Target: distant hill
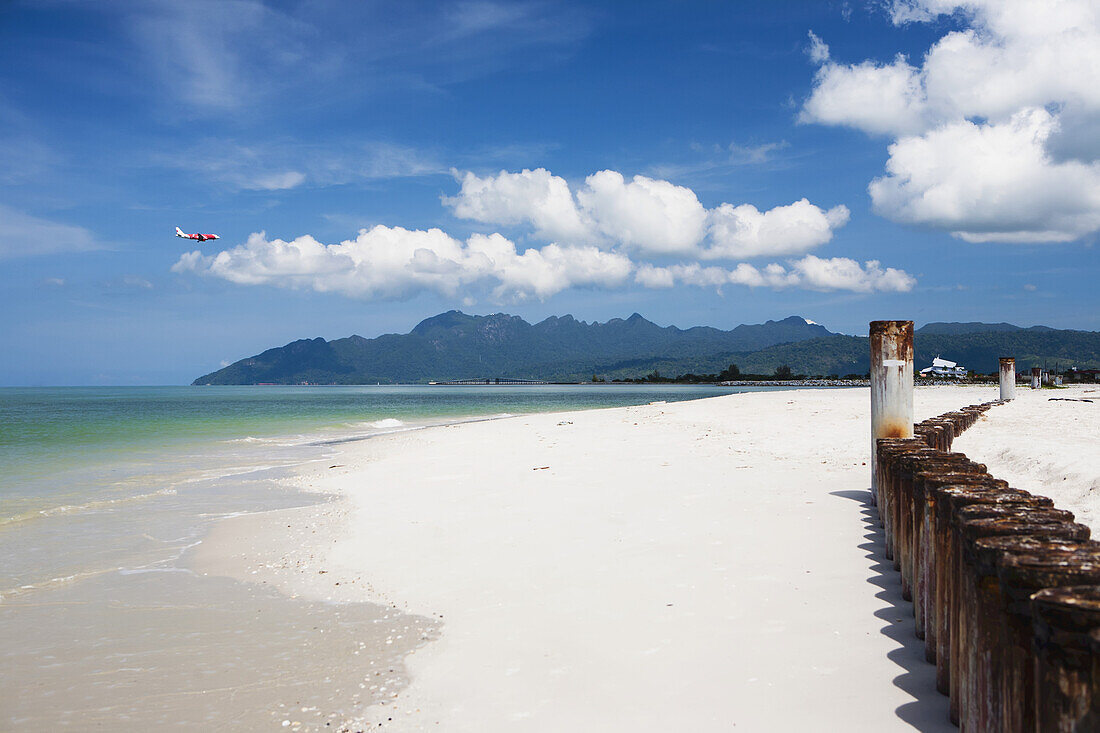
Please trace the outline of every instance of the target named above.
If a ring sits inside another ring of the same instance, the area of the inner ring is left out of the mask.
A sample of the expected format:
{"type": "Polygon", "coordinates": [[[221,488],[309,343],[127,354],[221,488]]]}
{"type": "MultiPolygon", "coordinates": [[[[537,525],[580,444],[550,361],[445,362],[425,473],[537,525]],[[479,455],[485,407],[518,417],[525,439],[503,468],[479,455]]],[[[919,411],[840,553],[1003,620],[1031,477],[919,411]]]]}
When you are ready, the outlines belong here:
{"type": "Polygon", "coordinates": [[[1052,331],[1057,330],[1046,326],[1033,326],[1026,329],[1012,324],[1006,323],[956,322],[935,322],[924,325],[915,331],[915,335],[955,335],[971,333],[1010,332],[1025,330],[1034,331],[1052,331]]]}
{"type": "Polygon", "coordinates": [[[320,383],[352,384],[379,383],[412,383],[491,376],[562,381],[589,380],[594,373],[640,373],[633,366],[653,359],[708,364],[717,356],[756,351],[777,344],[830,336],[830,330],[796,316],[755,325],[742,325],[728,331],[707,327],[688,328],[660,327],[636,313],[625,319],[588,323],[568,315],[530,324],[518,317],[505,314],[474,316],[454,310],[424,320],[407,334],[387,334],[371,339],[355,336],[329,341],[320,338],[296,341],[237,362],[195,380],[193,384],[320,383]]]}
{"type": "Polygon", "coordinates": [[[1004,322],[995,324],[976,322],[931,322],[915,330],[915,335],[955,335],[965,333],[1018,331],[1021,327],[1004,322]]]}
{"type": "MultiPolygon", "coordinates": [[[[193,384],[331,384],[416,383],[483,377],[502,377],[559,381],[587,381],[595,374],[607,379],[641,377],[656,370],[665,376],[717,373],[735,362],[743,373],[769,374],[785,363],[798,375],[863,374],[869,370],[868,338],[838,334],[798,316],[733,329],[660,327],[636,313],[626,319],[589,323],[565,315],[530,324],[518,317],[505,314],[478,316],[451,311],[424,320],[407,334],[387,334],[371,339],[355,336],[329,341],[320,338],[296,341],[237,362],[195,380],[193,384]]],[[[933,357],[942,356],[980,373],[995,372],[999,356],[1015,356],[1018,372],[1036,365],[1100,368],[1100,332],[1060,330],[1039,326],[1024,329],[1010,324],[933,323],[915,332],[916,367],[929,366],[933,357]]]]}
{"type": "MultiPolygon", "coordinates": [[[[990,373],[998,370],[998,361],[1001,356],[1014,356],[1018,373],[1034,366],[1100,368],[1100,333],[1094,332],[1034,327],[1007,331],[964,332],[948,334],[925,333],[922,328],[914,333],[914,358],[917,369],[931,365],[933,357],[942,356],[978,373],[990,373]]],[[[869,343],[866,337],[833,335],[829,337],[773,346],[754,353],[730,355],[743,372],[769,373],[780,364],[788,364],[795,373],[826,375],[830,374],[865,373],[869,371],[869,343]]]]}

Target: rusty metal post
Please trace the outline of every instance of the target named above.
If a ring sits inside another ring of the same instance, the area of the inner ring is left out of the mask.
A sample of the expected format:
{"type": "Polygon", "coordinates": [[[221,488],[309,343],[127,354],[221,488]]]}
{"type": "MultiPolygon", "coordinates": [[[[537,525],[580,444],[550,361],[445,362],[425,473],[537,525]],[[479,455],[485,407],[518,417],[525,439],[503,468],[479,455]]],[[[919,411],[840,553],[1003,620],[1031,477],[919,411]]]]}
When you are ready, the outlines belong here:
{"type": "MultiPolygon", "coordinates": [[[[1020,534],[1017,521],[979,505],[990,503],[1019,503],[1031,495],[1026,492],[1011,489],[980,497],[966,494],[951,497],[949,501],[953,506],[951,525],[951,580],[948,638],[949,670],[947,677],[950,699],[949,709],[952,721],[957,725],[966,717],[969,678],[967,666],[970,650],[968,641],[973,621],[973,596],[972,545],[978,538],[990,536],[1020,534]]],[[[1043,534],[1050,536],[1055,527],[1040,528],[1029,522],[1028,534],[1043,534]]],[[[1065,527],[1064,513],[1059,513],[1055,521],[1060,524],[1058,531],[1065,527]]],[[[1035,520],[1041,520],[1048,510],[1038,510],[1032,513],[1035,520]]],[[[1077,539],[1088,539],[1087,527],[1084,536],[1077,539]]],[[[1075,534],[1079,530],[1075,527],[1071,529],[1075,534]]]]}
{"type": "Polygon", "coordinates": [[[910,511],[905,525],[908,531],[904,558],[908,559],[907,565],[903,565],[902,571],[908,575],[908,585],[914,609],[916,635],[918,639],[926,639],[926,621],[929,610],[927,604],[930,550],[928,543],[929,528],[925,525],[925,519],[929,514],[929,503],[934,503],[934,497],[928,493],[928,488],[941,482],[952,483],[955,475],[970,475],[988,477],[985,466],[968,460],[961,454],[945,453],[943,457],[957,457],[962,460],[947,460],[939,459],[925,462],[921,468],[913,473],[908,501],[910,511]]]}
{"type": "Polygon", "coordinates": [[[1034,666],[1030,649],[1019,649],[1011,628],[1009,602],[998,579],[997,568],[1009,554],[1039,554],[1050,557],[1068,557],[1081,553],[1096,552],[1100,544],[1090,541],[1024,535],[985,538],[977,541],[977,554],[988,581],[984,588],[989,605],[975,614],[979,629],[980,658],[984,667],[979,669],[979,676],[985,680],[986,689],[983,701],[988,707],[992,730],[1012,731],[1022,724],[1021,716],[1015,713],[1018,701],[1026,695],[1021,689],[1030,678],[1022,668],[1034,666]]]}
{"type": "Polygon", "coordinates": [[[948,678],[950,659],[949,648],[955,561],[951,546],[952,521],[956,511],[972,502],[996,502],[1008,488],[1007,482],[989,477],[974,478],[977,483],[936,487],[934,491],[936,498],[933,531],[936,547],[934,555],[935,578],[932,603],[936,611],[932,618],[935,625],[933,633],[929,636],[926,630],[926,642],[931,638],[935,646],[934,657],[937,669],[937,690],[946,695],[950,691],[948,678]]]}
{"type": "MultiPolygon", "coordinates": [[[[998,569],[1002,592],[1007,602],[1003,628],[1007,641],[1001,650],[1007,653],[1009,673],[1003,682],[1013,687],[1012,694],[1004,697],[1006,730],[1046,731],[1037,725],[1037,699],[1042,696],[1037,689],[1034,640],[1032,595],[1042,589],[1080,585],[1095,585],[1100,582],[1100,554],[1091,549],[1068,555],[1046,552],[1006,554],[1001,560],[998,569]]],[[[1054,730],[1073,730],[1068,728],[1055,728],[1054,730]]]]}
{"type": "Polygon", "coordinates": [[[1000,365],[999,377],[1000,391],[1000,399],[1003,401],[1008,401],[1015,398],[1016,377],[1015,366],[1015,360],[1011,357],[1001,357],[999,361],[1000,365]]]}
{"type": "Polygon", "coordinates": [[[1089,636],[1091,630],[1100,626],[1100,588],[1093,585],[1044,589],[1032,596],[1036,656],[1035,665],[1037,728],[1041,730],[1096,730],[1100,725],[1095,694],[1096,682],[1093,678],[1094,659],[1089,636]]]}
{"type": "MultiPolygon", "coordinates": [[[[983,676],[983,671],[988,669],[987,661],[982,658],[979,640],[981,627],[987,620],[986,605],[980,600],[987,585],[980,571],[976,543],[983,537],[1018,535],[1026,535],[1083,540],[1088,539],[1090,530],[1086,526],[1065,521],[1064,516],[1069,513],[1056,510],[1026,511],[1017,516],[990,517],[970,520],[962,525],[962,543],[959,566],[961,583],[958,644],[957,667],[952,670],[952,680],[958,677],[959,711],[959,726],[966,731],[993,731],[1002,729],[992,723],[1001,717],[1000,705],[995,705],[989,693],[989,680],[983,676]]],[[[1006,726],[1005,730],[1031,730],[1026,727],[1012,727],[1006,726]]],[[[1018,558],[1023,556],[1009,556],[1005,562],[1018,558]]]]}
{"type": "Polygon", "coordinates": [[[894,560],[894,539],[893,503],[899,478],[898,463],[907,455],[915,452],[930,451],[919,438],[908,438],[906,439],[880,439],[878,443],[878,463],[876,472],[879,489],[878,501],[880,524],[884,527],[886,558],[894,560]]]}
{"type": "Polygon", "coordinates": [[[1039,389],[1041,386],[1040,378],[1041,378],[1041,367],[1031,367],[1031,389],[1039,389]]]}
{"type": "Polygon", "coordinates": [[[1096,719],[1100,720],[1100,627],[1090,631],[1088,635],[1089,648],[1091,659],[1091,687],[1090,696],[1092,703],[1090,711],[1096,719]]]}
{"type": "Polygon", "coordinates": [[[913,436],[913,321],[873,321],[869,324],[870,344],[870,356],[872,497],[872,501],[877,504],[878,487],[875,466],[877,459],[877,439],[882,438],[908,438],[913,436]]]}

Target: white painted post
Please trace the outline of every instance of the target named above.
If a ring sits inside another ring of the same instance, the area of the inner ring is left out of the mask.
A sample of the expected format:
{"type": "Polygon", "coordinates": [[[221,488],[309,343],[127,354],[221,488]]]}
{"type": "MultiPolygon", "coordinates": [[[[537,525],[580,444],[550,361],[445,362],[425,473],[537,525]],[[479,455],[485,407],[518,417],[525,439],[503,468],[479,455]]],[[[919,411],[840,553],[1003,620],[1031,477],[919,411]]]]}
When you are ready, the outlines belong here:
{"type": "Polygon", "coordinates": [[[877,469],[877,439],[882,438],[913,438],[913,385],[914,381],[913,360],[913,321],[871,321],[869,329],[870,343],[871,441],[872,503],[878,505],[877,469]]]}
{"type": "Polygon", "coordinates": [[[1000,357],[1000,364],[999,381],[1000,387],[1000,398],[1003,402],[1015,399],[1016,376],[1014,358],[1010,357],[1000,357]]]}
{"type": "Polygon", "coordinates": [[[1031,367],[1031,389],[1039,389],[1041,385],[1041,367],[1031,367]]]}

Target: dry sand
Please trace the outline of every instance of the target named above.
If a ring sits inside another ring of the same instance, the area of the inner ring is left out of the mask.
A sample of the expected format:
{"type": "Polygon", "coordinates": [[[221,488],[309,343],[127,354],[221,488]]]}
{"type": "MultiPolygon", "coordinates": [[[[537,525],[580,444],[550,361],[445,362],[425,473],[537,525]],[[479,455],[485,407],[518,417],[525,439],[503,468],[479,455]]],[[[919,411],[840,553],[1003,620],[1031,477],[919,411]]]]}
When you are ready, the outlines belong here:
{"type": "Polygon", "coordinates": [[[1096,529],[1100,518],[1100,385],[1076,385],[1062,390],[1017,389],[1017,399],[988,413],[991,418],[980,427],[964,433],[954,444],[954,448],[987,465],[990,473],[1009,482],[1012,486],[1051,497],[1059,508],[1073,511],[1080,521],[1096,529]]]}
{"type": "MultiPolygon", "coordinates": [[[[334,493],[335,501],[316,507],[227,520],[205,544],[208,570],[274,584],[290,594],[329,600],[370,600],[439,622],[439,636],[407,657],[412,682],[363,712],[364,725],[405,730],[790,730],[880,731],[912,728],[949,731],[946,699],[934,691],[934,673],[913,633],[911,605],[901,600],[896,573],[882,560],[878,524],[868,502],[868,390],[850,389],[753,393],[671,404],[522,417],[389,435],[346,446],[333,464],[300,475],[301,486],[334,493]]],[[[997,397],[995,387],[917,388],[916,419],[997,397]]],[[[1095,415],[1100,403],[1041,403],[1038,393],[991,412],[966,435],[978,437],[1004,415],[1028,419],[1034,404],[1054,415],[1095,415]]]]}

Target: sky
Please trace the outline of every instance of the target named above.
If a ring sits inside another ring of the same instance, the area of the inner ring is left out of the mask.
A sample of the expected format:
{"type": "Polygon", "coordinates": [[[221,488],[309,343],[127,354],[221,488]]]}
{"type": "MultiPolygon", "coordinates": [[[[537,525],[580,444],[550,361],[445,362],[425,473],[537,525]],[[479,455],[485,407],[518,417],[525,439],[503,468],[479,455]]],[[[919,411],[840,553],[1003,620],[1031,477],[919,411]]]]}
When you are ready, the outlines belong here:
{"type": "Polygon", "coordinates": [[[869,320],[982,321],[1100,330],[1097,237],[1100,226],[1100,5],[1093,0],[701,0],[612,2],[537,0],[202,2],[34,0],[0,6],[0,385],[182,384],[243,357],[302,338],[403,333],[438,312],[513,313],[533,322],[555,314],[598,322],[638,312],[661,325],[733,327],[797,314],[842,333],[865,334],[869,320]],[[175,227],[221,237],[201,243],[174,237],[175,227]]]}

